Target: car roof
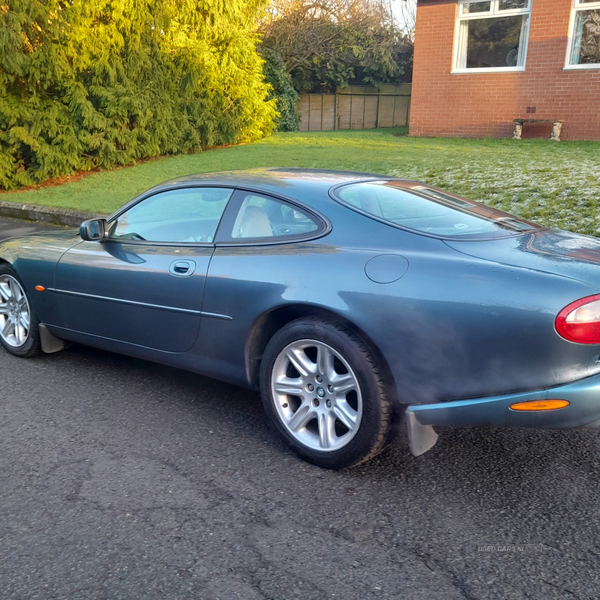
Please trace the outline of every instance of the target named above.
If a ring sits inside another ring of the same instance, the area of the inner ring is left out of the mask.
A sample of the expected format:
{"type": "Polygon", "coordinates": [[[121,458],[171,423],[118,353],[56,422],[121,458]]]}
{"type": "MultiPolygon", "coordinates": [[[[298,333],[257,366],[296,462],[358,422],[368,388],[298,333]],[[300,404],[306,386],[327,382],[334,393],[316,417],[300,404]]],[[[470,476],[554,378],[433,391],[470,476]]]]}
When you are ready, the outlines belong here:
{"type": "Polygon", "coordinates": [[[259,168],[261,169],[236,170],[202,173],[179,177],[162,183],[148,190],[144,195],[168,189],[199,185],[213,185],[226,186],[231,185],[237,187],[262,190],[300,200],[306,200],[308,196],[317,192],[322,198],[327,196],[328,191],[335,186],[346,183],[374,180],[394,180],[399,178],[376,174],[320,169],[286,168],[259,168]]]}

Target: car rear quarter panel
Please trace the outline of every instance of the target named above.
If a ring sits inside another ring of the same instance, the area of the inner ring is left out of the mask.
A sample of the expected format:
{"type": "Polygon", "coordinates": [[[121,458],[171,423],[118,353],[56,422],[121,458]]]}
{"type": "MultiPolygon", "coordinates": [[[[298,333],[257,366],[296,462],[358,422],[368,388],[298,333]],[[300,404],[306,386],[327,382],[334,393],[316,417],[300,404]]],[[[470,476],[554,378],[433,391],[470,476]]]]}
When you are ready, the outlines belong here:
{"type": "Polygon", "coordinates": [[[370,286],[371,298],[361,293],[352,293],[352,313],[358,326],[366,329],[388,361],[395,378],[399,397],[407,402],[418,403],[477,397],[550,387],[592,375],[600,369],[598,347],[573,344],[559,337],[554,328],[554,321],[559,310],[575,298],[588,295],[589,286],[556,276],[527,270],[492,265],[483,261],[462,261],[450,256],[432,258],[408,254],[410,268],[405,277],[378,292],[374,285],[370,286]]]}
{"type": "Polygon", "coordinates": [[[213,257],[206,288],[203,311],[227,316],[231,319],[204,318],[197,351],[217,375],[249,384],[247,341],[255,324],[268,313],[285,306],[314,307],[350,322],[376,346],[389,367],[400,399],[407,403],[424,403],[542,388],[579,379],[600,371],[599,346],[583,346],[566,342],[553,330],[557,311],[576,298],[592,293],[588,285],[562,277],[522,268],[502,266],[455,252],[441,241],[396,230],[374,222],[364,226],[368,238],[377,242],[358,246],[356,236],[332,233],[324,239],[300,244],[254,247],[218,247],[213,257]],[[391,284],[377,284],[365,275],[365,264],[375,256],[393,253],[401,255],[410,263],[405,275],[391,284]]]}

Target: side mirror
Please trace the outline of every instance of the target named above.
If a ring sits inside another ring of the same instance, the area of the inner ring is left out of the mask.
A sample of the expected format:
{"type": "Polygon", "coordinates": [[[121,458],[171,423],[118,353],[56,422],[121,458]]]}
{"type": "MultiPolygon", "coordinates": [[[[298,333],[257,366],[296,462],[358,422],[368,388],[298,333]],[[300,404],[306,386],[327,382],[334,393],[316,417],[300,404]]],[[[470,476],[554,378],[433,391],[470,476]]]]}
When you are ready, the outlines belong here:
{"type": "Polygon", "coordinates": [[[93,219],[83,222],[80,228],[80,237],[86,241],[102,241],[107,238],[108,228],[106,219],[102,218],[97,219],[93,219]]]}

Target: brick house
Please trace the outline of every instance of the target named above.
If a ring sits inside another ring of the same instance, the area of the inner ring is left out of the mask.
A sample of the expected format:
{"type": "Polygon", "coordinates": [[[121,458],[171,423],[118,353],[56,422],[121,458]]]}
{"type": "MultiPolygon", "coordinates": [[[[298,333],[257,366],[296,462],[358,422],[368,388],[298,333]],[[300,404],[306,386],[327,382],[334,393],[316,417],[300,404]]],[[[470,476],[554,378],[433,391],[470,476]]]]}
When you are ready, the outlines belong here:
{"type": "MultiPolygon", "coordinates": [[[[508,137],[512,135],[515,118],[564,120],[562,139],[600,140],[600,0],[418,0],[413,83],[410,122],[410,136],[508,137]]],[[[549,136],[551,125],[525,124],[522,137],[549,136]]]]}

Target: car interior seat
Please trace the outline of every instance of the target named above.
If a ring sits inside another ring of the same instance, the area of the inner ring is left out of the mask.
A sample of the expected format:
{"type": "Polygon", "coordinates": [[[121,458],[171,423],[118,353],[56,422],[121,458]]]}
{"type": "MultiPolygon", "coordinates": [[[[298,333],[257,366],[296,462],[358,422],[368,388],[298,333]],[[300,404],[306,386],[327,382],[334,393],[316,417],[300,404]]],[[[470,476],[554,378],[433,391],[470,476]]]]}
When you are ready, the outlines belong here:
{"type": "Polygon", "coordinates": [[[246,206],[234,225],[232,238],[256,238],[271,237],[273,233],[269,219],[265,213],[258,206],[246,206]]]}

